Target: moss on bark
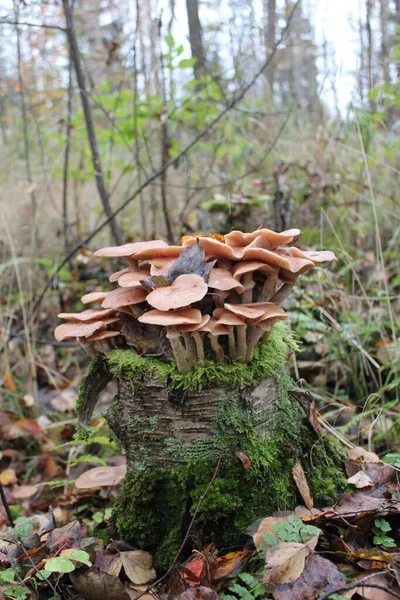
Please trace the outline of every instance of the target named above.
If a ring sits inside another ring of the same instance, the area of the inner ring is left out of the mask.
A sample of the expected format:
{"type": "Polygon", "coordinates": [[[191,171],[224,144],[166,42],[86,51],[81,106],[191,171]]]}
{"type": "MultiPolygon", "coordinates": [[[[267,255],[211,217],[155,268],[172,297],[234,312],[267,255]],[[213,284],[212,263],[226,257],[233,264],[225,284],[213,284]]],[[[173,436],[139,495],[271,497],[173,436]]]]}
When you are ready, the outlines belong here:
{"type": "MultiPolygon", "coordinates": [[[[196,545],[213,542],[220,548],[244,543],[244,530],[254,521],[276,511],[292,509],[302,502],[292,476],[292,468],[297,460],[301,462],[317,506],[331,505],[345,487],[341,453],[328,438],[317,439],[298,402],[291,394],[293,383],[286,371],[287,348],[296,346],[283,325],[277,323],[266,342],[257,345],[250,364],[205,362],[184,375],[179,373],[174,363],[139,356],[132,350],[114,350],[106,356],[94,359],[91,370],[80,388],[80,408],[86,426],[101,387],[111,378],[117,379],[119,391],[107,414],[108,422],[126,449],[128,472],[114,510],[113,521],[120,536],[155,555],[155,564],[160,571],[168,568],[182,542],[196,507],[219,466],[214,480],[199,509],[191,537],[196,545]]],[[[186,550],[190,551],[191,539],[186,550]]]]}

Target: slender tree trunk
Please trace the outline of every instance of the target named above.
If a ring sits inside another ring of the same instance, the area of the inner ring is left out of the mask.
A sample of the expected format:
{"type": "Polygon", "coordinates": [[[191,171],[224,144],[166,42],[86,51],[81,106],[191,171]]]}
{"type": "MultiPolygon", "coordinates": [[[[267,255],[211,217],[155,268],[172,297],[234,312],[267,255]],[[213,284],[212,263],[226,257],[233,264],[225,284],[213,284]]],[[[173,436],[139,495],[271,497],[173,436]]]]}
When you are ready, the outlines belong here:
{"type": "Polygon", "coordinates": [[[104,177],[97,141],[92,112],[81,62],[80,53],[74,29],[72,8],[69,0],[62,0],[66,22],[68,39],[70,48],[70,55],[73,63],[80,94],[87,132],[88,139],[91,151],[92,159],[95,171],[95,179],[98,192],[107,218],[111,218],[110,223],[111,233],[116,244],[123,244],[123,237],[115,220],[112,216],[113,212],[110,204],[109,193],[106,188],[104,177]]]}
{"type": "Polygon", "coordinates": [[[386,83],[390,83],[390,76],[389,53],[390,42],[389,35],[389,0],[380,0],[380,15],[381,37],[381,59],[383,72],[384,82],[386,83]]]}
{"type": "MultiPolygon", "coordinates": [[[[31,199],[33,232],[33,241],[36,246],[36,250],[38,250],[40,246],[39,236],[36,222],[37,210],[37,201],[34,188],[35,184],[33,178],[32,173],[30,153],[29,142],[28,119],[24,81],[22,71],[22,60],[20,34],[19,26],[16,27],[17,47],[17,60],[18,80],[20,100],[24,149],[24,154],[26,173],[29,189],[29,194],[31,199]]],[[[14,7],[15,18],[18,22],[18,11],[15,4],[14,7]]]]}
{"type": "MultiPolygon", "coordinates": [[[[69,164],[72,126],[71,122],[72,112],[72,62],[70,56],[69,62],[68,77],[69,77],[68,81],[66,127],[66,134],[64,152],[63,184],[62,195],[62,213],[64,237],[64,243],[66,255],[68,255],[70,251],[70,228],[68,220],[68,184],[69,164]]],[[[72,259],[69,264],[72,268],[72,259]]]]}
{"type": "Polygon", "coordinates": [[[369,101],[371,110],[375,110],[375,101],[371,97],[371,93],[374,86],[374,77],[373,60],[374,56],[373,37],[371,19],[372,21],[372,0],[366,0],[366,20],[367,42],[367,59],[368,79],[368,83],[369,101]]]}
{"type": "Polygon", "coordinates": [[[202,30],[199,15],[199,5],[198,0],[186,0],[186,4],[188,20],[189,36],[192,57],[196,59],[196,62],[193,68],[195,77],[198,78],[204,74],[205,63],[205,57],[202,39],[202,30]]]}
{"type": "Polygon", "coordinates": [[[362,0],[359,0],[359,9],[358,28],[360,48],[360,68],[358,69],[357,80],[360,100],[363,105],[365,97],[364,88],[365,64],[365,52],[364,33],[364,29],[362,17],[362,0]]]}
{"type": "MultiPolygon", "coordinates": [[[[264,0],[264,11],[266,19],[266,27],[264,28],[265,36],[265,44],[267,59],[275,45],[276,41],[276,0],[264,0]]],[[[275,77],[275,62],[273,59],[267,68],[266,75],[271,92],[273,98],[273,89],[275,77]]]]}
{"type": "MultiPolygon", "coordinates": [[[[395,8],[394,19],[396,27],[396,34],[398,35],[400,31],[400,0],[395,0],[395,8]]],[[[397,78],[399,82],[400,80],[400,61],[397,61],[397,78]]]]}

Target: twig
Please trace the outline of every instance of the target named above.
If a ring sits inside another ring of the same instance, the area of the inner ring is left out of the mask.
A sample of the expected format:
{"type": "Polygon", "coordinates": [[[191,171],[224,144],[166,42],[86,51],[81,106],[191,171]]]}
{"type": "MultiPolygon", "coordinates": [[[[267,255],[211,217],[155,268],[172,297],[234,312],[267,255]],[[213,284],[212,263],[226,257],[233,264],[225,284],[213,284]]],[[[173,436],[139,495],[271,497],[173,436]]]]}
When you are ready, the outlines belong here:
{"type": "Polygon", "coordinates": [[[3,486],[0,481],[0,495],[3,506],[8,520],[11,527],[14,527],[14,523],[13,519],[8,502],[5,495],[3,486]]]}
{"type": "Polygon", "coordinates": [[[0,19],[0,25],[6,25],[21,26],[36,27],[48,29],[52,29],[59,30],[65,33],[66,29],[60,26],[47,24],[40,24],[28,22],[23,22],[1,18],[0,19]]]}
{"type": "MultiPolygon", "coordinates": [[[[354,589],[358,587],[362,587],[365,582],[379,575],[386,575],[388,571],[379,571],[368,575],[363,578],[345,585],[338,587],[333,590],[326,592],[321,596],[320,595],[319,600],[326,600],[330,597],[336,594],[340,594],[341,592],[350,590],[354,589]]],[[[395,598],[400,599],[400,595],[396,593],[391,590],[386,586],[378,584],[370,583],[369,582],[368,587],[371,588],[383,590],[387,593],[395,598]]]]}

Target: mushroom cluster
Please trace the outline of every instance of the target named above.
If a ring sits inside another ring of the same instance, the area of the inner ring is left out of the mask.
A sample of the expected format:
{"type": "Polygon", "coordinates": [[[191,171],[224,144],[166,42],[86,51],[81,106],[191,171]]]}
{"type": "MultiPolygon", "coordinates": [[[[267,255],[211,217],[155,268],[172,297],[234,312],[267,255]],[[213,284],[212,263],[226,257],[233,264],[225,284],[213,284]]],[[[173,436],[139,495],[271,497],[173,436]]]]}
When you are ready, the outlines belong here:
{"type": "Polygon", "coordinates": [[[68,321],[55,329],[55,336],[58,341],[77,337],[89,355],[104,353],[115,347],[132,347],[141,354],[173,355],[180,373],[187,373],[194,364],[204,363],[205,359],[251,362],[256,343],[267,338],[274,323],[286,319],[287,315],[280,305],[290,292],[299,275],[312,269],[315,264],[336,259],[331,251],[303,251],[290,244],[301,234],[297,228],[279,233],[261,228],[251,233],[233,232],[223,236],[217,234],[188,236],[182,239],[182,245],[169,245],[163,241],[129,243],[121,246],[103,248],[94,253],[98,257],[123,259],[128,265],[109,277],[109,282],[118,282],[118,287],[110,292],[92,292],[82,297],[82,302],[99,305],[79,313],[62,313],[58,316],[68,321]]]}

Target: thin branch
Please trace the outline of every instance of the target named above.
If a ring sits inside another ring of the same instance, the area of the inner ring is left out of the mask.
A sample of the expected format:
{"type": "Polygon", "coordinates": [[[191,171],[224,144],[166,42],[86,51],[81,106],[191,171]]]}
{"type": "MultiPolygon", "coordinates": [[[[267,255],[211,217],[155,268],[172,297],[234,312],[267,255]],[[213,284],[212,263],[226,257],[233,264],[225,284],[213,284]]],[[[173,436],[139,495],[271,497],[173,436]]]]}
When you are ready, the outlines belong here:
{"type": "MultiPolygon", "coordinates": [[[[351,590],[360,587],[364,587],[364,585],[368,580],[372,579],[378,575],[383,575],[387,574],[386,570],[370,574],[363,578],[348,584],[343,585],[323,594],[323,595],[319,597],[319,600],[326,600],[332,596],[337,594],[338,595],[342,592],[351,590]]],[[[368,583],[365,587],[376,589],[384,590],[388,594],[392,596],[397,599],[400,599],[400,595],[396,593],[391,590],[386,586],[380,584],[368,583]]]]}
{"type": "Polygon", "coordinates": [[[6,515],[8,520],[11,527],[14,527],[14,523],[13,519],[8,502],[6,498],[3,486],[0,481],[0,496],[6,515]]]}
{"type": "Polygon", "coordinates": [[[10,20],[5,18],[0,18],[0,25],[26,26],[31,27],[36,27],[48,29],[58,30],[64,32],[66,32],[66,28],[61,27],[61,26],[45,24],[40,24],[28,22],[22,22],[14,20],[10,20]]]}

